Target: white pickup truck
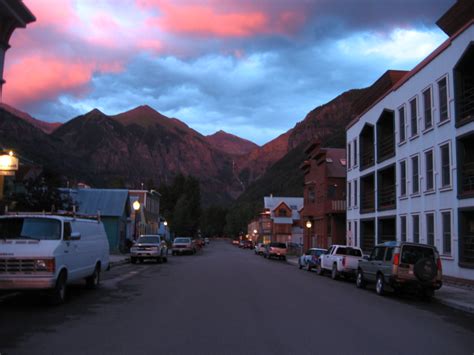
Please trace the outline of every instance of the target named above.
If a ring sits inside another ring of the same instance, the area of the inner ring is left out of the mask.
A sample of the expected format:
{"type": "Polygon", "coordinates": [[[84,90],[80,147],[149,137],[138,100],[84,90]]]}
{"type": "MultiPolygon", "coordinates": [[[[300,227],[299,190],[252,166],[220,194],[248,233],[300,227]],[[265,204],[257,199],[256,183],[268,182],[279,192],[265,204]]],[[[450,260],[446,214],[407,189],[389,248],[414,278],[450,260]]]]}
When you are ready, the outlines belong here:
{"type": "Polygon", "coordinates": [[[352,277],[355,276],[358,266],[358,262],[363,258],[363,254],[360,248],[343,245],[333,245],[328,249],[326,253],[320,256],[320,262],[316,267],[318,275],[322,275],[327,271],[331,271],[331,279],[337,279],[340,275],[352,277]]]}

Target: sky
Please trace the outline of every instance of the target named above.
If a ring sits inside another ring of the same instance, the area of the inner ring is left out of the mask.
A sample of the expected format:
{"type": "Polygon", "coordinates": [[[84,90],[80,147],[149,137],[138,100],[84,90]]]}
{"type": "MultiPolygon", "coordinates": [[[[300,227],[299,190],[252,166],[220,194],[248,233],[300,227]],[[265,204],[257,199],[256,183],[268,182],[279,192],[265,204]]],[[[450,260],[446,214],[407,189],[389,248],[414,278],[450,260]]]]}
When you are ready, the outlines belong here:
{"type": "Polygon", "coordinates": [[[453,4],[454,0],[125,0],[22,0],[38,19],[25,29],[17,29],[11,39],[5,62],[3,101],[44,121],[64,122],[97,108],[107,114],[112,115],[146,104],[169,117],[176,117],[204,135],[223,130],[262,145],[291,128],[311,110],[327,102],[347,90],[369,86],[388,69],[410,70],[448,37],[434,23],[453,4]]]}

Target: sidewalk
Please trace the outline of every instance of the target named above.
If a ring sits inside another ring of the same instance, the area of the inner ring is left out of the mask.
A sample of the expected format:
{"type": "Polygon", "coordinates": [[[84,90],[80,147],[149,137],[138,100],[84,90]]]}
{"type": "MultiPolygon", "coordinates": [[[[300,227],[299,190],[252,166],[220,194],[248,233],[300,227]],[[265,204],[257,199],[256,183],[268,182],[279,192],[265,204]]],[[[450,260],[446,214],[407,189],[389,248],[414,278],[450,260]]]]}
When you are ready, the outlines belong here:
{"type": "Polygon", "coordinates": [[[109,264],[111,268],[120,265],[125,264],[130,262],[130,255],[128,254],[110,254],[109,257],[109,264]]]}
{"type": "MultiPolygon", "coordinates": [[[[469,288],[459,287],[445,283],[440,290],[436,291],[433,300],[434,300],[451,308],[474,314],[474,289],[469,288]]],[[[291,256],[287,258],[287,262],[292,265],[298,266],[298,258],[291,256]]]]}

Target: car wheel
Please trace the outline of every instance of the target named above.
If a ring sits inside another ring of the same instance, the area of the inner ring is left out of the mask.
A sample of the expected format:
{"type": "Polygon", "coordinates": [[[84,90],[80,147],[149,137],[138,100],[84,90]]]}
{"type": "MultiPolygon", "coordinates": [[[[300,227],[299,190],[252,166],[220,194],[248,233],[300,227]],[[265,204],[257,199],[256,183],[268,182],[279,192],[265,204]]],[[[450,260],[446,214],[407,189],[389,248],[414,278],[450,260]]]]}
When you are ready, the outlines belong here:
{"type": "Polygon", "coordinates": [[[375,290],[376,288],[376,293],[381,296],[384,295],[385,291],[384,287],[385,287],[384,283],[385,285],[384,279],[382,274],[377,275],[376,284],[375,290]]]}
{"type": "Polygon", "coordinates": [[[100,266],[101,265],[97,264],[92,275],[86,278],[86,288],[91,289],[95,289],[99,286],[100,282],[100,266]]]}
{"type": "Polygon", "coordinates": [[[334,263],[331,271],[331,278],[334,280],[338,279],[339,274],[338,276],[337,265],[335,264],[334,263]]]}
{"type": "Polygon", "coordinates": [[[319,263],[316,267],[316,273],[321,276],[325,275],[324,274],[324,269],[322,268],[320,264],[319,263]]]}
{"type": "Polygon", "coordinates": [[[356,287],[362,289],[364,289],[366,286],[366,281],[364,279],[362,270],[358,270],[357,272],[356,279],[356,287]]]}
{"type": "Polygon", "coordinates": [[[54,305],[58,305],[64,303],[66,298],[66,289],[67,275],[65,271],[62,271],[58,277],[55,287],[52,292],[49,299],[50,303],[54,305]]]}

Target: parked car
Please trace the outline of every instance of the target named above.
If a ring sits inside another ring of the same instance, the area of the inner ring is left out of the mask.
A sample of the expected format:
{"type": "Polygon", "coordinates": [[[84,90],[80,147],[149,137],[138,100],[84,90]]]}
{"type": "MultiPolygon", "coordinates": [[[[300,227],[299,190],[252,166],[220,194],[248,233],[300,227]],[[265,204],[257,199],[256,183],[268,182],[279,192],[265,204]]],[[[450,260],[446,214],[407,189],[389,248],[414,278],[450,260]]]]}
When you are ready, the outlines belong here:
{"type": "Polygon", "coordinates": [[[172,255],[189,254],[195,254],[197,250],[196,247],[191,238],[185,237],[179,237],[174,239],[172,246],[172,255]]]}
{"type": "Polygon", "coordinates": [[[244,240],[243,243],[242,248],[245,249],[253,249],[254,247],[254,243],[252,241],[248,240],[244,240]]]}
{"type": "Polygon", "coordinates": [[[255,254],[259,255],[263,255],[263,254],[265,250],[265,244],[263,243],[257,243],[254,249],[255,250],[255,254]]]}
{"type": "Polygon", "coordinates": [[[240,243],[238,239],[233,239],[231,243],[233,244],[231,245],[238,246],[239,246],[240,243]]]}
{"type": "Polygon", "coordinates": [[[272,242],[268,244],[267,244],[265,248],[264,254],[263,254],[265,258],[270,258],[275,257],[286,260],[287,248],[285,243],[276,242],[272,242]]]}
{"type": "Polygon", "coordinates": [[[307,250],[305,254],[301,255],[298,260],[299,269],[305,268],[309,271],[311,271],[311,269],[316,267],[319,263],[319,259],[321,255],[325,253],[327,251],[326,249],[318,248],[311,248],[307,250]]]}
{"type": "Polygon", "coordinates": [[[141,235],[139,238],[130,250],[130,257],[131,263],[135,263],[138,261],[142,262],[147,259],[151,259],[155,260],[160,263],[167,260],[167,247],[166,243],[163,238],[159,235],[141,235]]]}
{"type": "Polygon", "coordinates": [[[375,283],[375,289],[378,295],[383,295],[387,290],[396,291],[408,289],[419,291],[421,295],[427,298],[433,296],[434,292],[442,287],[442,266],[440,257],[436,247],[425,244],[395,241],[397,242],[387,242],[376,246],[372,251],[371,255],[359,261],[357,270],[356,287],[363,288],[369,283],[375,283]]]}
{"type": "Polygon", "coordinates": [[[0,290],[15,290],[19,291],[28,290],[44,291],[48,293],[51,303],[58,304],[65,301],[67,285],[85,278],[87,288],[95,288],[99,286],[101,273],[109,268],[109,245],[103,224],[97,220],[82,219],[60,216],[30,215],[0,216],[0,290]]]}
{"type": "Polygon", "coordinates": [[[327,271],[331,271],[331,279],[336,279],[340,276],[349,277],[355,277],[358,266],[359,260],[361,260],[363,256],[362,250],[360,248],[343,245],[332,245],[325,253],[320,256],[319,262],[316,268],[318,274],[323,275],[327,271]]]}

